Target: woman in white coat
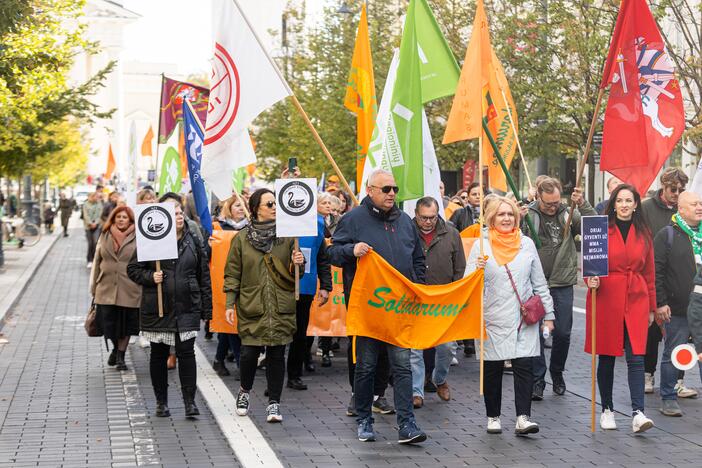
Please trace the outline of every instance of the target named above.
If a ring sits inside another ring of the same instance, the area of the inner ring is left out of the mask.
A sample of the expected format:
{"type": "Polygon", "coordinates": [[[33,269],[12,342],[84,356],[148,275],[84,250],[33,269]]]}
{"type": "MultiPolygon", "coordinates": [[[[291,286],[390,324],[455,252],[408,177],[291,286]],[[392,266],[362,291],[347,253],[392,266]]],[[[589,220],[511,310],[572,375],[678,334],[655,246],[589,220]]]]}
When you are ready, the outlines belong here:
{"type": "Polygon", "coordinates": [[[503,366],[505,360],[511,360],[513,370],[515,393],[515,403],[517,419],[515,432],[520,436],[539,432],[538,424],[530,420],[533,375],[532,370],[532,358],[540,354],[539,334],[540,330],[539,324],[527,325],[522,322],[519,301],[511,284],[508,269],[513,279],[522,302],[526,302],[532,295],[539,294],[545,309],[544,327],[553,330],[554,309],[537,251],[532,240],[519,231],[519,209],[513,201],[503,197],[495,197],[485,207],[484,252],[484,257],[480,257],[480,242],[474,243],[467,264],[467,272],[471,273],[477,268],[485,268],[485,280],[483,306],[487,336],[484,345],[484,397],[488,419],[487,433],[502,433],[500,420],[503,366]]]}

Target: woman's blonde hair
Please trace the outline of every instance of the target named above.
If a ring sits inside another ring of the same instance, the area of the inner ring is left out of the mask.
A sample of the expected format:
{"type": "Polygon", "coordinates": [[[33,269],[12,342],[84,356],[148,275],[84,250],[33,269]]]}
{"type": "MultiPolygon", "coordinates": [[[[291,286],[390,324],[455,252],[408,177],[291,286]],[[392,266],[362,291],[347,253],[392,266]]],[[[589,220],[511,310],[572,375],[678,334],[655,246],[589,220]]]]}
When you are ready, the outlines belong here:
{"type": "MultiPolygon", "coordinates": [[[[233,219],[232,217],[231,206],[237,202],[242,201],[235,195],[221,202],[221,212],[220,210],[221,215],[228,219],[233,219]]],[[[243,201],[242,204],[243,207],[243,201]]]]}
{"type": "Polygon", "coordinates": [[[499,208],[503,203],[509,205],[513,212],[515,219],[515,227],[518,228],[520,221],[520,214],[518,205],[514,201],[502,196],[490,197],[490,201],[485,200],[485,212],[484,223],[490,228],[494,228],[494,224],[499,208]]]}

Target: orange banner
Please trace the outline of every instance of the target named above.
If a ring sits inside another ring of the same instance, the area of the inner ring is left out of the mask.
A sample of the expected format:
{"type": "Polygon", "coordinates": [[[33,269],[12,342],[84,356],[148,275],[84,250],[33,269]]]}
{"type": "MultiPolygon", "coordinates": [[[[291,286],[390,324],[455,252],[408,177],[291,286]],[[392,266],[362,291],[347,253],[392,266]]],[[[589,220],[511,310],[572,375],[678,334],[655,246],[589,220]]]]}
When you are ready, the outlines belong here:
{"type": "Polygon", "coordinates": [[[377,254],[371,251],[360,259],[352,290],[347,319],[347,333],[352,336],[367,336],[404,348],[425,349],[454,340],[480,338],[480,312],[484,275],[484,270],[478,270],[467,277],[447,285],[422,285],[413,283],[402,275],[377,254]]]}
{"type": "Polygon", "coordinates": [[[307,336],[332,336],[336,337],[347,336],[346,331],[346,319],[347,313],[343,291],[342,268],[332,267],[331,271],[332,275],[333,288],[330,293],[328,302],[323,306],[318,306],[318,300],[315,298],[310,311],[310,317],[307,332],[307,336]]]}
{"type": "Polygon", "coordinates": [[[238,231],[226,231],[216,228],[213,231],[210,242],[212,252],[211,256],[210,269],[212,292],[212,307],[213,305],[212,319],[210,322],[210,331],[215,332],[237,334],[238,330],[236,322],[236,315],[234,318],[234,325],[229,324],[225,319],[226,301],[226,296],[223,290],[224,284],[224,271],[232,239],[238,234],[238,231]]]}

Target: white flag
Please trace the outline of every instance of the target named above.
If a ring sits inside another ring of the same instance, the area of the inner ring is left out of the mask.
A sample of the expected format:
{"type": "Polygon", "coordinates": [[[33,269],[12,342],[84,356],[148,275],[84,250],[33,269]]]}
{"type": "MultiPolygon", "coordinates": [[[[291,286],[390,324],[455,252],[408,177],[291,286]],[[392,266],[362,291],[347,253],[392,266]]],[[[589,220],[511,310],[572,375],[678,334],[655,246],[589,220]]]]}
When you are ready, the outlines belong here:
{"type": "Polygon", "coordinates": [[[256,162],[256,157],[251,139],[248,130],[244,130],[234,138],[227,150],[216,157],[207,158],[203,157],[201,165],[201,174],[208,187],[220,200],[224,200],[232,196],[233,178],[233,172],[239,168],[256,162]]]}
{"type": "Polygon", "coordinates": [[[693,177],[691,185],[689,186],[687,190],[695,193],[702,197],[702,158],[698,164],[698,165],[695,173],[693,177]]]}
{"type": "MultiPolygon", "coordinates": [[[[366,186],[368,177],[375,169],[380,168],[391,171],[390,161],[387,149],[383,144],[390,116],[390,103],[399,63],[399,51],[396,50],[388,72],[381,101],[378,112],[377,122],[369,148],[368,156],[365,163],[362,182],[359,195],[362,200],[366,195],[366,186]]],[[[440,171],[426,115],[422,109],[423,148],[424,195],[434,197],[439,204],[439,215],[443,218],[445,217],[439,188],[440,182],[440,171]]],[[[417,199],[407,200],[403,203],[404,211],[413,217],[417,199]]]]}
{"type": "Polygon", "coordinates": [[[215,0],[213,7],[216,20],[214,52],[207,118],[206,122],[203,160],[216,157],[236,157],[235,153],[228,151],[231,144],[261,112],[292,93],[261,45],[238,4],[235,0],[215,0]]]}

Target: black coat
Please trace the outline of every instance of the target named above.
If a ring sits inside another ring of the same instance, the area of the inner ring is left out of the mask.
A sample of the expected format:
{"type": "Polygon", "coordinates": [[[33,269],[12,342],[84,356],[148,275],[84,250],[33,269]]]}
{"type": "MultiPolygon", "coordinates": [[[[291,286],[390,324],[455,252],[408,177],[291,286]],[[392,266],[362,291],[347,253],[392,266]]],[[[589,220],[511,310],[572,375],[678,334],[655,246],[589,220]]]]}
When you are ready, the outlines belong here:
{"type": "Polygon", "coordinates": [[[159,317],[158,308],[157,287],[153,280],[153,274],[156,270],[156,262],[138,262],[136,252],[128,265],[127,274],[132,281],[143,286],[140,313],[140,327],[141,331],[162,332],[182,332],[200,330],[200,320],[209,320],[212,316],[212,294],[207,254],[204,247],[189,230],[186,224],[181,238],[178,242],[178,259],[161,260],[161,268],[164,274],[163,287],[162,285],[164,317],[159,317]]]}
{"type": "Polygon", "coordinates": [[[476,223],[476,222],[472,208],[469,206],[467,207],[459,208],[451,215],[450,221],[455,227],[459,232],[459,233],[468,227],[476,223]]]}
{"type": "Polygon", "coordinates": [[[675,224],[670,228],[666,227],[661,229],[654,237],[654,246],[657,308],[668,304],[672,315],[685,316],[687,312],[690,295],[693,289],[693,282],[696,272],[696,268],[693,250],[689,236],[675,224]],[[668,231],[672,227],[673,233],[669,243],[668,231]]]}
{"type": "Polygon", "coordinates": [[[333,265],[343,268],[344,293],[347,305],[356,269],[357,259],[352,252],[356,243],[365,242],[378,254],[403,275],[415,283],[425,283],[426,270],[424,253],[413,220],[396,206],[386,213],[376,207],[367,196],[359,205],[342,217],[334,233],[328,253],[333,265]]]}

